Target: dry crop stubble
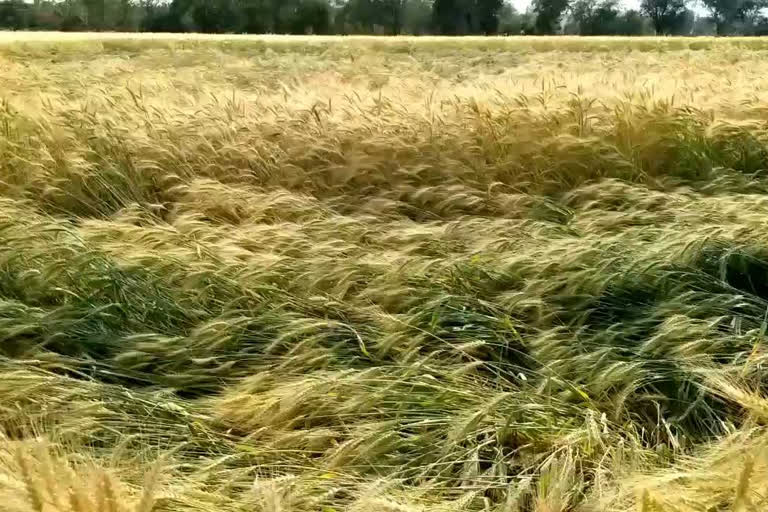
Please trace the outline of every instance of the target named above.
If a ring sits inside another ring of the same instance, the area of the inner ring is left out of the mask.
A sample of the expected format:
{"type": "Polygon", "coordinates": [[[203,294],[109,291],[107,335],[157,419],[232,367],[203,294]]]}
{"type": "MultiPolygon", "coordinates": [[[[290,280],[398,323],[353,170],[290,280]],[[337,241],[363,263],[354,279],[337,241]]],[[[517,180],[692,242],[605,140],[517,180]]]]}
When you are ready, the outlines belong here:
{"type": "Polygon", "coordinates": [[[167,510],[484,511],[762,510],[766,469],[764,343],[768,314],[766,71],[765,39],[479,38],[325,38],[6,34],[0,47],[0,427],[0,499],[17,511],[167,510]]]}

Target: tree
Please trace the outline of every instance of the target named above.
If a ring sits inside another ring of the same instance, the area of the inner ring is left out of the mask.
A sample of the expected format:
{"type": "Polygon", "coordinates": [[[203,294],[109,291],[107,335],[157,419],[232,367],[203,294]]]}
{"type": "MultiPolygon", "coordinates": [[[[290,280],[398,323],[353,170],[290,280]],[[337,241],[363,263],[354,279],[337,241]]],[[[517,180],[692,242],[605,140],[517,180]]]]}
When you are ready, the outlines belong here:
{"type": "Polygon", "coordinates": [[[742,24],[753,22],[758,18],[761,10],[768,6],[767,0],[701,0],[705,7],[709,11],[716,26],[717,35],[725,35],[733,32],[742,24]]]}
{"type": "Polygon", "coordinates": [[[165,32],[172,31],[168,26],[170,22],[169,4],[165,3],[160,0],[139,0],[140,20],[139,27],[141,31],[156,32],[165,32]]]}
{"type": "Polygon", "coordinates": [[[463,34],[492,34],[498,32],[499,15],[503,5],[503,0],[435,0],[433,7],[433,17],[435,27],[439,33],[450,35],[463,34]]]}
{"type": "Polygon", "coordinates": [[[191,16],[197,30],[204,33],[219,33],[230,32],[234,30],[236,26],[238,18],[237,12],[232,0],[200,0],[195,2],[191,9],[191,16]]]}
{"type": "Polygon", "coordinates": [[[435,27],[438,33],[446,35],[455,35],[461,33],[461,10],[458,4],[461,0],[435,0],[433,4],[433,17],[435,27]]]}
{"type": "Polygon", "coordinates": [[[536,33],[541,34],[553,34],[558,31],[560,22],[563,15],[569,6],[569,0],[533,0],[532,7],[536,16],[534,24],[536,33]]]}
{"type": "Polygon", "coordinates": [[[404,10],[406,0],[381,0],[381,9],[384,15],[383,20],[390,29],[390,33],[393,35],[399,35],[402,30],[404,10]]]}
{"type": "Polygon", "coordinates": [[[505,2],[499,13],[499,31],[503,34],[516,34],[522,31],[522,20],[520,15],[512,4],[505,2]]]}
{"type": "Polygon", "coordinates": [[[753,23],[750,31],[750,35],[757,36],[764,36],[768,35],[768,19],[764,16],[760,15],[753,23]]]}
{"type": "Polygon", "coordinates": [[[294,16],[299,0],[266,0],[269,6],[271,22],[269,31],[273,33],[279,33],[283,34],[291,32],[291,28],[294,16]]]}
{"type": "Polygon", "coordinates": [[[652,34],[648,18],[644,17],[642,13],[638,10],[630,9],[620,14],[616,20],[615,25],[615,35],[625,35],[627,36],[652,34]]]}
{"type": "Polygon", "coordinates": [[[86,23],[89,28],[96,29],[103,29],[105,24],[105,0],[82,0],[85,7],[87,16],[86,23]]]}
{"type": "Polygon", "coordinates": [[[9,28],[15,30],[25,29],[29,27],[29,6],[26,5],[23,0],[9,0],[0,2],[0,28],[9,28]]]}
{"type": "Polygon", "coordinates": [[[618,9],[618,0],[604,0],[600,2],[593,0],[577,0],[573,5],[571,9],[572,20],[577,26],[579,35],[619,35],[622,31],[622,27],[626,20],[618,9]]]}
{"type": "Polygon", "coordinates": [[[738,21],[744,26],[740,32],[742,34],[747,34],[752,32],[754,26],[758,25],[763,17],[762,13],[768,6],[768,0],[743,0],[740,4],[738,12],[738,21]]]}
{"type": "Polygon", "coordinates": [[[239,0],[238,9],[240,16],[239,31],[249,33],[264,33],[272,31],[271,23],[272,15],[272,10],[270,0],[239,0]]]}
{"type": "Polygon", "coordinates": [[[330,8],[327,2],[323,0],[302,0],[296,8],[291,24],[291,33],[296,34],[326,34],[330,32],[330,8]]]}
{"type": "Polygon", "coordinates": [[[66,31],[78,31],[86,29],[84,19],[88,17],[82,4],[74,0],[65,0],[55,4],[57,15],[61,18],[59,30],[66,31]]]}
{"type": "Polygon", "coordinates": [[[686,0],[642,0],[640,6],[641,12],[650,18],[652,22],[657,35],[669,35],[682,17],[685,16],[687,11],[686,0]]]}
{"type": "Polygon", "coordinates": [[[185,18],[192,6],[192,0],[172,0],[171,4],[165,4],[160,2],[146,1],[146,7],[152,6],[154,18],[148,23],[144,26],[148,26],[150,31],[161,32],[184,32],[189,30],[189,26],[185,23],[185,18]]]}
{"type": "Polygon", "coordinates": [[[342,8],[344,23],[350,27],[353,31],[370,33],[379,32],[384,32],[394,35],[401,33],[403,27],[407,4],[409,0],[349,0],[342,8]]]}
{"type": "Polygon", "coordinates": [[[694,28],[696,19],[696,15],[694,11],[690,9],[685,9],[680,15],[675,18],[669,33],[671,35],[692,35],[694,32],[694,28]]]}
{"type": "Polygon", "coordinates": [[[706,16],[696,16],[693,22],[692,30],[691,31],[691,35],[696,36],[716,36],[716,25],[714,21],[710,17],[706,16]]]}
{"type": "Polygon", "coordinates": [[[136,30],[138,27],[136,21],[136,6],[132,0],[119,0],[118,8],[116,14],[116,18],[108,24],[113,28],[124,30],[136,30]]]}
{"type": "Polygon", "coordinates": [[[497,33],[499,22],[499,13],[503,5],[503,0],[477,0],[474,5],[476,25],[474,32],[486,35],[497,33]]]}
{"type": "Polygon", "coordinates": [[[370,0],[349,0],[342,6],[343,15],[346,25],[354,32],[359,32],[370,33],[374,32],[377,16],[376,9],[378,6],[377,2],[370,0]]]}
{"type": "Polygon", "coordinates": [[[402,21],[402,31],[406,33],[418,35],[427,33],[431,30],[432,2],[429,0],[405,0],[405,4],[403,8],[402,21]]]}

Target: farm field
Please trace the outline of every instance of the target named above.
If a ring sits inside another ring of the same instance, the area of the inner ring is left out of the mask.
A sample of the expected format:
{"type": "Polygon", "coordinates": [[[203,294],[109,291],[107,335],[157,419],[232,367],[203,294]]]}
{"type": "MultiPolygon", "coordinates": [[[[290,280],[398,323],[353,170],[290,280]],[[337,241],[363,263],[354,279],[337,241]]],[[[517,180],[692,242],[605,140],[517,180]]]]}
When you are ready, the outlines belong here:
{"type": "Polygon", "coordinates": [[[259,512],[670,512],[766,510],[768,494],[768,38],[410,38],[1,33],[0,55],[0,509],[14,512],[254,511],[259,512]]]}

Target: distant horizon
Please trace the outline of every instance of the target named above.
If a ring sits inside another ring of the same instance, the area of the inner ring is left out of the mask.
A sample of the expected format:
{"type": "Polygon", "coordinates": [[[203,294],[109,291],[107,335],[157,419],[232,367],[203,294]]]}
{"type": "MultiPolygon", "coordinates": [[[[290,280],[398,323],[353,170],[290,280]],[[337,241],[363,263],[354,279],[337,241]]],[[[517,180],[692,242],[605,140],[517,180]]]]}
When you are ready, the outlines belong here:
{"type": "MultiPolygon", "coordinates": [[[[519,12],[526,12],[529,8],[533,0],[504,0],[505,2],[510,4],[519,12]]],[[[708,13],[698,0],[693,0],[690,5],[690,9],[695,12],[697,16],[706,16],[708,13]]],[[[640,0],[619,0],[619,5],[626,9],[632,9],[639,10],[640,6],[640,0]]],[[[34,4],[34,0],[22,0],[26,3],[34,4]]],[[[53,0],[56,1],[63,1],[61,0],[53,0]]]]}
{"type": "MultiPolygon", "coordinates": [[[[532,2],[531,0],[504,0],[513,6],[518,12],[526,12],[530,6],[532,2]]],[[[689,8],[698,16],[708,16],[709,14],[699,0],[690,1],[689,8]]],[[[629,10],[630,9],[639,10],[640,6],[641,0],[619,0],[619,5],[625,9],[629,10]]]]}

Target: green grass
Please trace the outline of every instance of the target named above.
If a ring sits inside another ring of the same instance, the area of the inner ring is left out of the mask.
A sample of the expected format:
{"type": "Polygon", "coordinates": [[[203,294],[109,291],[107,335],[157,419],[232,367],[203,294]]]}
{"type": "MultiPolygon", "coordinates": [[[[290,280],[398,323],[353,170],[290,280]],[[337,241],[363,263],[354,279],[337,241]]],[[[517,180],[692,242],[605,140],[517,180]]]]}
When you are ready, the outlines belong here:
{"type": "Polygon", "coordinates": [[[107,39],[88,43],[45,37],[0,43],[0,473],[0,498],[8,510],[23,512],[276,511],[537,511],[755,511],[764,509],[768,469],[765,335],[768,328],[768,165],[764,39],[376,38],[107,39]]]}

